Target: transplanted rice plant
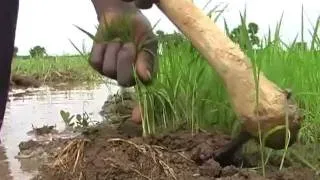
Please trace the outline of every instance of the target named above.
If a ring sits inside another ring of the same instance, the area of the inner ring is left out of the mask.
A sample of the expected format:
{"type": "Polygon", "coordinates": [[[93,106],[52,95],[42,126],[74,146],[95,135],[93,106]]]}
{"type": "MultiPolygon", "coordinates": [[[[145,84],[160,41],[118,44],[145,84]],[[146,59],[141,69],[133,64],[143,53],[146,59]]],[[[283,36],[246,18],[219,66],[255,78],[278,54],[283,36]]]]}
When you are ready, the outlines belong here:
{"type": "MultiPolygon", "coordinates": [[[[165,129],[178,128],[182,125],[186,125],[196,132],[199,128],[218,127],[224,129],[231,134],[235,129],[235,125],[238,121],[230,105],[228,97],[221,80],[207,62],[192,45],[193,44],[180,34],[173,34],[160,37],[161,52],[159,54],[159,71],[152,85],[148,86],[139,85],[136,88],[144,113],[144,120],[143,125],[145,134],[160,132],[165,129]]],[[[319,21],[317,21],[314,29],[309,32],[312,37],[312,41],[310,47],[299,46],[295,38],[291,44],[286,44],[280,40],[281,21],[278,23],[274,33],[270,32],[268,36],[262,41],[258,47],[251,46],[250,43],[244,15],[240,17],[242,26],[241,31],[240,46],[246,44],[247,48],[243,50],[250,58],[257,72],[262,71],[268,79],[274,82],[283,89],[288,88],[292,90],[294,97],[298,102],[299,106],[303,109],[305,116],[305,120],[300,135],[300,140],[310,142],[320,142],[320,134],[319,130],[320,124],[320,95],[320,84],[318,83],[320,79],[320,74],[318,70],[320,67],[320,42],[317,34],[319,21]]],[[[228,30],[226,22],[226,33],[230,33],[228,30]]]]}
{"type": "MultiPolygon", "coordinates": [[[[152,85],[146,87],[140,83],[136,88],[140,104],[143,110],[143,126],[144,134],[152,134],[164,131],[168,129],[178,129],[183,126],[189,128],[195,133],[202,128],[205,129],[214,127],[222,129],[229,133],[234,134],[237,130],[238,121],[229,102],[229,97],[224,88],[222,80],[201,55],[183,35],[178,34],[164,35],[159,36],[159,41],[161,48],[159,54],[159,71],[152,85]]],[[[255,77],[257,86],[259,85],[259,72],[263,72],[265,76],[275,83],[280,87],[284,89],[291,89],[295,98],[302,109],[305,116],[305,120],[299,135],[299,142],[305,144],[320,143],[320,83],[320,74],[318,69],[320,68],[320,40],[317,33],[319,26],[320,18],[318,19],[314,28],[309,32],[312,39],[310,47],[305,47],[303,37],[299,43],[295,38],[291,44],[286,44],[281,40],[280,35],[282,16],[273,33],[269,32],[268,36],[255,47],[250,43],[246,20],[246,14],[240,17],[240,36],[239,47],[247,47],[242,49],[251,60],[254,68],[255,77]]],[[[314,158],[303,159],[308,156],[305,149],[298,148],[297,151],[291,149],[288,153],[296,158],[301,162],[315,170],[316,168],[309,161],[314,161],[314,158]]],[[[260,146],[262,173],[265,176],[265,167],[272,151],[268,151],[267,157],[263,141],[263,137],[260,137],[260,146]]],[[[284,159],[287,155],[287,146],[282,155],[282,160],[279,169],[282,170],[284,159]]],[[[225,30],[226,34],[230,34],[226,20],[225,23],[225,30]]],[[[289,141],[289,133],[287,133],[286,143],[289,141]]],[[[303,20],[301,27],[303,33],[303,20]]]]}
{"type": "Polygon", "coordinates": [[[231,127],[235,118],[229,104],[228,97],[225,91],[221,80],[196,50],[195,50],[190,42],[181,36],[176,35],[165,37],[160,37],[160,42],[162,46],[162,51],[159,60],[159,68],[157,76],[151,86],[138,86],[137,91],[139,94],[140,100],[144,105],[145,118],[144,125],[145,133],[154,133],[155,129],[168,128],[176,128],[184,124],[197,131],[203,125],[208,125],[213,126],[218,124],[227,127],[231,127]]]}

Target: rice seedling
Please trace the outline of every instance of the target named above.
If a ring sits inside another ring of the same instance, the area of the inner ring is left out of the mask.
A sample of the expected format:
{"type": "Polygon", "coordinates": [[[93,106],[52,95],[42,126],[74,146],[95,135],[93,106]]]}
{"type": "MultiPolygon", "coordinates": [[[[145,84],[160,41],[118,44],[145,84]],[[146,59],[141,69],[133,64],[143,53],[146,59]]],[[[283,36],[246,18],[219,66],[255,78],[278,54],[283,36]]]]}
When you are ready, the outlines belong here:
{"type": "MultiPolygon", "coordinates": [[[[168,35],[162,35],[159,42],[162,48],[159,60],[160,69],[154,82],[151,86],[145,87],[141,84],[137,91],[143,95],[144,122],[145,133],[149,134],[157,133],[169,128],[177,128],[182,124],[188,125],[187,127],[196,132],[200,128],[205,128],[216,126],[225,130],[230,134],[234,124],[237,121],[229,103],[229,100],[224,88],[221,80],[198,52],[194,48],[191,43],[179,33],[168,35]]],[[[320,66],[319,60],[320,58],[318,30],[319,22],[319,18],[310,34],[312,38],[310,48],[304,47],[303,20],[302,14],[302,27],[301,42],[296,42],[296,38],[291,44],[285,43],[281,40],[280,35],[282,20],[282,15],[273,35],[270,31],[265,41],[260,42],[259,46],[255,49],[250,43],[247,29],[246,28],[246,12],[244,16],[240,15],[240,47],[245,47],[244,51],[250,58],[254,67],[254,76],[256,83],[256,91],[259,84],[259,75],[261,71],[271,80],[283,89],[290,88],[294,93],[295,97],[305,114],[305,120],[299,136],[298,142],[311,143],[319,142],[320,138],[319,127],[319,97],[320,89],[317,82],[320,80],[319,72],[317,70],[320,66]]],[[[265,174],[265,160],[264,155],[265,149],[263,141],[264,137],[259,132],[259,140],[261,156],[262,173],[265,174]]],[[[286,144],[280,166],[281,171],[285,157],[288,150],[288,144],[290,137],[287,121],[286,128],[286,144]]],[[[225,21],[225,29],[227,34],[231,34],[228,30],[227,21],[225,21]]]]}

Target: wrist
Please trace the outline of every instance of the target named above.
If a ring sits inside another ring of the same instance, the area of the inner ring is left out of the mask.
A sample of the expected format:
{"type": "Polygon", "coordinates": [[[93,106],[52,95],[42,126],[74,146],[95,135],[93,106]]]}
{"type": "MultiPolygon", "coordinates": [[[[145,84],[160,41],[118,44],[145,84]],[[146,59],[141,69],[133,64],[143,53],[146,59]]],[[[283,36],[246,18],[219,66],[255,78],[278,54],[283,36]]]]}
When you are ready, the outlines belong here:
{"type": "Polygon", "coordinates": [[[95,10],[97,14],[97,17],[99,21],[101,20],[101,16],[103,16],[107,14],[118,14],[118,15],[122,13],[135,13],[139,11],[139,9],[132,3],[124,2],[120,0],[91,0],[94,6],[95,10]]]}

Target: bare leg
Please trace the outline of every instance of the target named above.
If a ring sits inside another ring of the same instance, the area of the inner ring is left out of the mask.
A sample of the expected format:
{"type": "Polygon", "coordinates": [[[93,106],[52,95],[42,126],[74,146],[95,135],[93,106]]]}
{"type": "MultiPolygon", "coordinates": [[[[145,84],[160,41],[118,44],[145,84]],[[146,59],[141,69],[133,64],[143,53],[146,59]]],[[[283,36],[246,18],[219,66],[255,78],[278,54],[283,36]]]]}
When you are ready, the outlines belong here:
{"type": "Polygon", "coordinates": [[[0,3],[0,129],[1,129],[5,112],[8,94],[11,70],[11,66],[14,50],[15,33],[16,29],[17,18],[18,14],[19,0],[1,0],[0,3]]]}

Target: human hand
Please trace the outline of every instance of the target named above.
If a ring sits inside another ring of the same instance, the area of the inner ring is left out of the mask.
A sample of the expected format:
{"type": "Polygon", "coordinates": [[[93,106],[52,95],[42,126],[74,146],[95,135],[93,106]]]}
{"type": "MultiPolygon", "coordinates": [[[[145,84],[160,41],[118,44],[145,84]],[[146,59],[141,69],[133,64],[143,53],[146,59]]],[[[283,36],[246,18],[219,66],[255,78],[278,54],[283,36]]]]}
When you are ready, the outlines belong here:
{"type": "MultiPolygon", "coordinates": [[[[152,76],[155,72],[156,60],[158,44],[152,31],[150,23],[144,15],[141,12],[137,11],[129,14],[129,19],[132,23],[134,32],[134,40],[125,42],[119,41],[122,37],[117,37],[113,40],[105,42],[94,42],[90,59],[90,65],[101,74],[117,81],[120,86],[127,87],[135,85],[134,72],[133,66],[139,79],[139,80],[145,84],[151,82],[152,76]],[[136,47],[141,46],[141,48],[136,47]]],[[[99,27],[103,27],[106,23],[119,20],[124,16],[125,10],[122,12],[105,12],[100,21],[99,27]]],[[[96,36],[103,36],[103,32],[98,31],[104,28],[99,28],[96,36]]]]}

